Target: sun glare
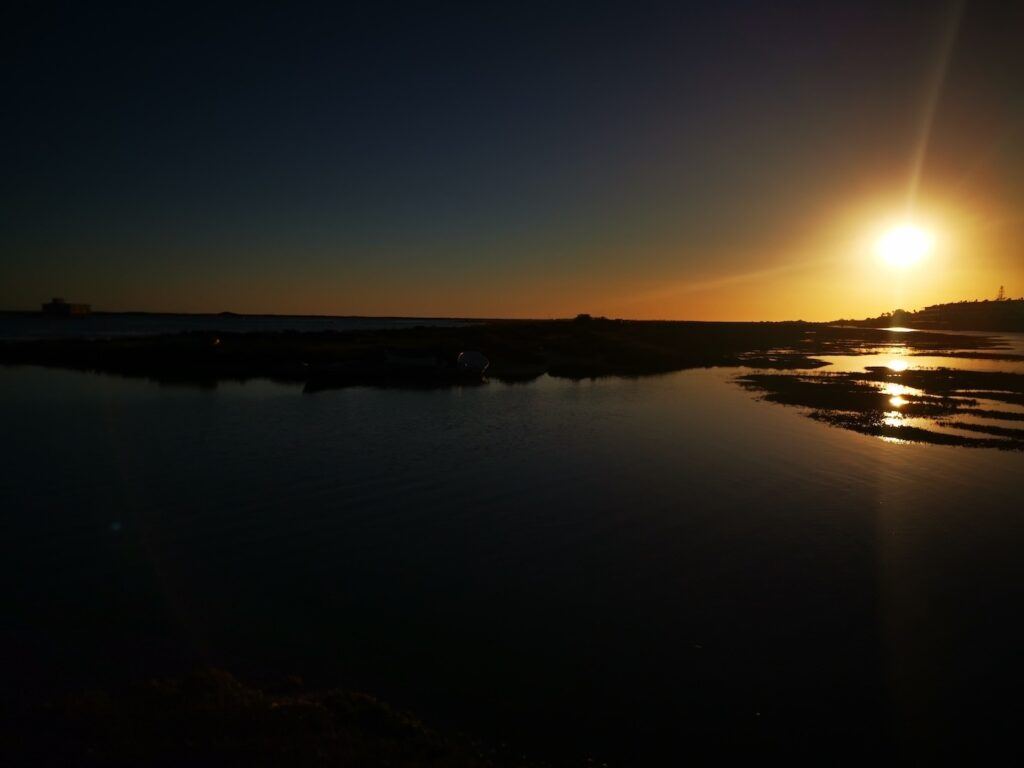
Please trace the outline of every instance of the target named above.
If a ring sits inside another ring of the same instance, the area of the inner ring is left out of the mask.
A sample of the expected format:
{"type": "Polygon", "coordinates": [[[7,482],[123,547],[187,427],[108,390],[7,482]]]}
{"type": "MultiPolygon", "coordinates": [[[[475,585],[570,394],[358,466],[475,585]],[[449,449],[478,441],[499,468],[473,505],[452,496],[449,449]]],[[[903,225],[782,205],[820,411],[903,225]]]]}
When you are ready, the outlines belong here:
{"type": "Polygon", "coordinates": [[[887,230],[879,239],[876,244],[876,252],[889,265],[902,268],[908,267],[918,262],[931,250],[933,243],[933,236],[928,232],[918,227],[904,224],[887,230]]]}

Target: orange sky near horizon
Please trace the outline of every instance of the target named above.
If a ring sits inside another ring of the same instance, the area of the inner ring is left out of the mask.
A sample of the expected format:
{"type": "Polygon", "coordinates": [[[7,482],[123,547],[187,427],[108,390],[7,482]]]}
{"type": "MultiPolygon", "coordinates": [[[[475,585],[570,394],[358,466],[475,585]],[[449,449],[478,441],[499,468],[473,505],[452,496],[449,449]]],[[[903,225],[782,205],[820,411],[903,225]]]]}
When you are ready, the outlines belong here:
{"type": "Polygon", "coordinates": [[[782,4],[673,4],[660,15],[625,6],[585,19],[569,9],[551,8],[543,23],[511,6],[498,15],[437,10],[319,25],[303,14],[222,18],[206,11],[177,31],[149,25],[147,12],[45,19],[15,52],[4,160],[0,236],[0,309],[33,310],[55,295],[105,311],[507,318],[571,317],[580,312],[618,318],[734,321],[861,318],[944,302],[1024,295],[1024,91],[1021,87],[1023,6],[953,3],[782,4]],[[935,245],[918,264],[899,269],[879,258],[875,245],[888,228],[908,222],[928,232],[935,245]],[[152,30],[162,45],[143,44],[152,30]]]}
{"type": "MultiPolygon", "coordinates": [[[[935,236],[934,249],[919,263],[904,269],[885,264],[875,251],[876,241],[888,224],[904,220],[893,200],[881,199],[820,214],[821,224],[794,242],[781,242],[774,250],[752,259],[737,246],[738,252],[721,251],[695,260],[691,253],[673,270],[673,261],[686,247],[647,251],[642,258],[616,248],[584,252],[566,261],[552,258],[550,267],[527,271],[488,263],[466,268],[455,280],[447,269],[431,268],[429,259],[393,275],[367,270],[364,274],[328,265],[263,276],[257,267],[240,276],[231,269],[207,269],[201,280],[171,268],[151,267],[144,282],[100,270],[68,300],[93,301],[99,311],[236,312],[240,313],[513,318],[571,317],[578,313],[636,319],[749,321],[802,319],[814,321],[870,317],[898,308],[913,310],[930,304],[995,297],[1001,285],[1012,298],[1024,293],[1024,260],[1020,259],[1021,223],[1005,212],[975,203],[920,205],[914,220],[935,236]]],[[[59,277],[42,275],[36,290],[42,300],[59,277]]]]}

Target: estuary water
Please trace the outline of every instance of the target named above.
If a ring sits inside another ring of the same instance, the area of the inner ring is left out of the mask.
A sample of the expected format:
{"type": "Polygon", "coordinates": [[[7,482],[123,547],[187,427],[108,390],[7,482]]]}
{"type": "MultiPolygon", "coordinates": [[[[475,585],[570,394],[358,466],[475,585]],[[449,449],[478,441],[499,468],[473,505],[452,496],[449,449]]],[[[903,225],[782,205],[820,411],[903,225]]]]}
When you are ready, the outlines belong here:
{"type": "Polygon", "coordinates": [[[574,382],[546,377],[530,384],[411,391],[359,388],[304,394],[299,387],[256,381],[202,390],[99,375],[25,367],[0,369],[0,418],[4,441],[0,494],[0,566],[5,584],[0,633],[10,667],[5,696],[28,698],[179,671],[197,662],[218,664],[251,681],[297,673],[309,684],[364,689],[433,723],[543,755],[588,755],[617,764],[648,764],[703,748],[836,749],[844,755],[883,750],[924,756],[976,738],[979,721],[990,739],[1017,723],[998,695],[1021,684],[1020,607],[1024,592],[1024,453],[890,442],[805,419],[797,409],[767,404],[734,383],[735,369],[694,370],[653,377],[574,382]]]}

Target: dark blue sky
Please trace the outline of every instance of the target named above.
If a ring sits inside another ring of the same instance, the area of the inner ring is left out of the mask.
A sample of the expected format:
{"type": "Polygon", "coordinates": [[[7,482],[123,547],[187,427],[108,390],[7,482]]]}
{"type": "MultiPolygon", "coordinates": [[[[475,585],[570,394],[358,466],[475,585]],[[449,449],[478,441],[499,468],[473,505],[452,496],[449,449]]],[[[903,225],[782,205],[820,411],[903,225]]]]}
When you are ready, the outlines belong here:
{"type": "MultiPolygon", "coordinates": [[[[30,308],[53,293],[115,309],[479,315],[548,315],[590,310],[620,315],[693,317],[737,313],[732,297],[753,275],[787,273],[832,212],[870,196],[897,197],[904,189],[927,105],[927,91],[957,4],[752,2],[673,4],[373,4],[188,6],[178,3],[24,5],[3,32],[2,217],[0,307],[30,308]]],[[[1002,213],[1023,203],[1021,172],[1024,14],[1012,3],[968,3],[960,20],[937,106],[922,186],[975,219],[979,210],[1003,226],[986,259],[1011,274],[1022,234],[1002,213]]]]}

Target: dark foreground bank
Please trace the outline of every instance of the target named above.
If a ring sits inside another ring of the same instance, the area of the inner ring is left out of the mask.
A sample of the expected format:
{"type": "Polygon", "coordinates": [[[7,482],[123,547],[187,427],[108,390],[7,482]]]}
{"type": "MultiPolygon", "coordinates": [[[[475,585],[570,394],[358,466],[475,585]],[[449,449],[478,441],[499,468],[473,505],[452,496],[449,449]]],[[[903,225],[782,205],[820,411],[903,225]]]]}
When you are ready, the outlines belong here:
{"type": "Polygon", "coordinates": [[[340,690],[307,692],[298,678],[285,681],[269,691],[244,684],[222,669],[205,668],[183,676],[150,680],[113,691],[93,691],[67,696],[49,704],[6,712],[0,729],[6,765],[145,766],[216,765],[349,766],[381,767],[432,766],[439,768],[524,768],[537,763],[456,734],[439,734],[408,713],[398,711],[368,695],[340,690]]]}

